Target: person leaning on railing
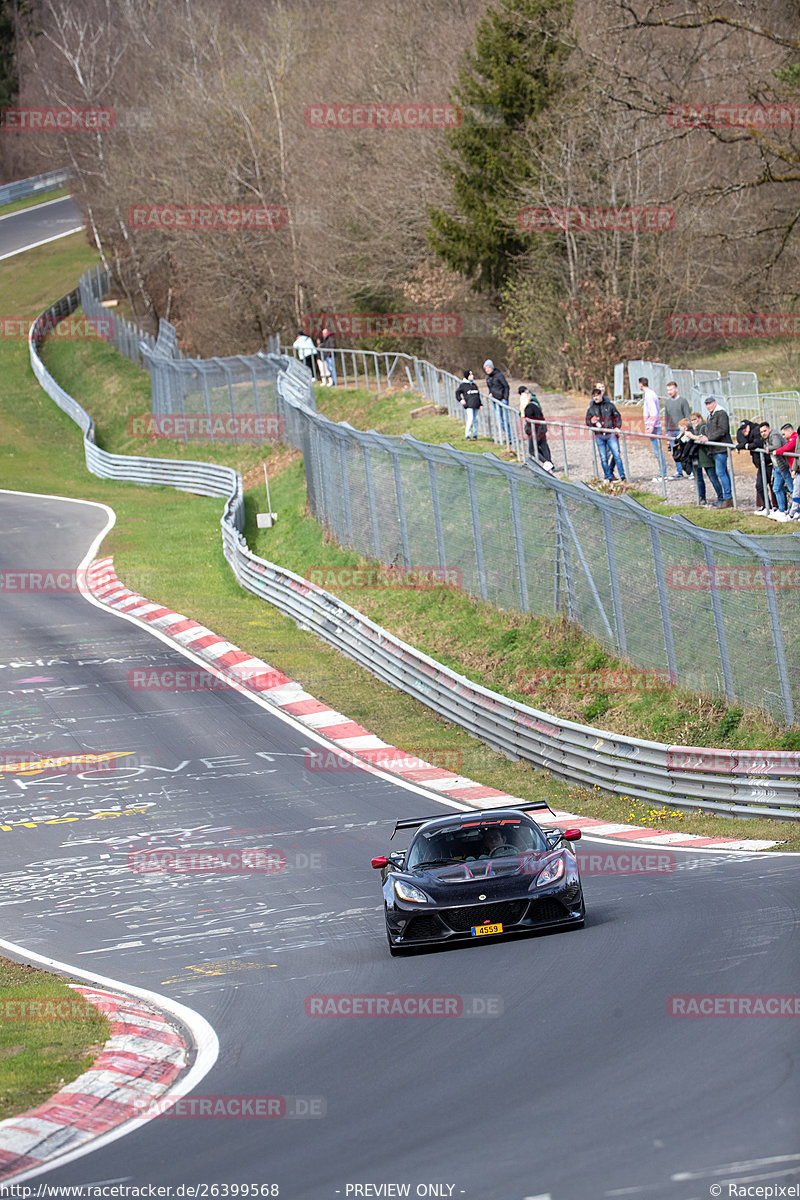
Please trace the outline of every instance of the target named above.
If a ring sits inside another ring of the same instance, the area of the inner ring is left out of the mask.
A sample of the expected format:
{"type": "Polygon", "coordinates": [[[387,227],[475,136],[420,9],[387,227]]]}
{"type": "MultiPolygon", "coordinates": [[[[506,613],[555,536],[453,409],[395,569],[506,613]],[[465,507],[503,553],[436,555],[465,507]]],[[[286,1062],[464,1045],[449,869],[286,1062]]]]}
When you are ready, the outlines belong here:
{"type": "Polygon", "coordinates": [[[711,395],[705,398],[704,402],[708,415],[705,434],[699,440],[704,443],[711,443],[708,447],[708,452],[713,458],[713,468],[722,489],[722,499],[715,502],[714,507],[723,508],[733,508],[731,480],[728,471],[727,456],[728,452],[725,445],[714,445],[714,443],[732,444],[728,414],[720,408],[715,397],[711,395]]]}
{"type": "Polygon", "coordinates": [[[546,439],[547,429],[543,412],[536,396],[525,385],[521,385],[518,389],[521,416],[523,420],[523,432],[528,439],[529,456],[532,460],[537,461],[537,454],[541,466],[548,471],[554,471],[551,453],[546,439]],[[534,449],[534,437],[536,441],[536,453],[534,449]]]}
{"type": "Polygon", "coordinates": [[[766,515],[772,507],[777,507],[771,486],[773,470],[769,454],[763,454],[766,444],[760,430],[758,422],[746,419],[740,423],[736,433],[737,451],[747,450],[756,469],[755,487],[756,491],[756,515],[766,515]],[[764,497],[764,476],[766,476],[768,496],[764,497]]]}
{"type": "Polygon", "coordinates": [[[618,471],[620,481],[625,481],[626,477],[620,450],[617,431],[622,427],[622,418],[616,406],[602,390],[602,385],[598,384],[592,391],[590,403],[586,413],[585,424],[593,431],[605,479],[614,482],[614,468],[618,471]]]}
{"type": "Polygon", "coordinates": [[[706,423],[700,413],[693,411],[690,415],[692,427],[684,426],[684,418],[679,423],[683,431],[681,436],[683,441],[693,443],[696,448],[696,453],[692,459],[693,472],[697,480],[698,500],[698,505],[702,506],[707,505],[705,483],[702,471],[706,472],[719,501],[723,498],[722,488],[717,478],[714,466],[714,460],[703,443],[706,432],[706,423]]]}
{"type": "Polygon", "coordinates": [[[779,469],[776,465],[776,476],[779,470],[780,480],[775,483],[776,498],[779,485],[785,494],[786,500],[786,519],[796,519],[792,511],[795,507],[794,489],[791,478],[792,471],[796,470],[798,461],[796,449],[798,434],[788,422],[781,427],[782,444],[775,450],[773,457],[773,464],[780,464],[779,469]]]}

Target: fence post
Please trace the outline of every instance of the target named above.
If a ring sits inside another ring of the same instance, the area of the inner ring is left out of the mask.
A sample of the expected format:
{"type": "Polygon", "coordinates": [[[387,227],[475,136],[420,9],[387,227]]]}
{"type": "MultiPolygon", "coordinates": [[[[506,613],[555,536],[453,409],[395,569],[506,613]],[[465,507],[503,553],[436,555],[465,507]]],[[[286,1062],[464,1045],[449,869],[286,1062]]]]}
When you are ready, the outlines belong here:
{"type": "Polygon", "coordinates": [[[569,546],[569,535],[566,529],[564,500],[559,491],[554,492],[555,509],[554,583],[554,612],[558,613],[562,608],[562,593],[567,617],[572,622],[575,618],[574,584],[569,546]]]}
{"type": "Polygon", "coordinates": [[[435,534],[439,567],[446,569],[446,556],[438,484],[438,479],[436,475],[436,464],[433,458],[427,457],[435,534]]]}
{"type": "Polygon", "coordinates": [[[727,701],[732,702],[736,700],[722,606],[717,585],[716,570],[713,550],[707,539],[701,538],[704,557],[709,579],[709,588],[717,642],[727,701]]]}
{"type": "Polygon", "coordinates": [[[521,612],[530,612],[524,545],[518,493],[518,481],[510,471],[507,476],[509,489],[512,527],[513,531],[519,588],[521,612]]]}
{"type": "Polygon", "coordinates": [[[341,437],[338,440],[341,483],[344,515],[346,527],[347,543],[349,547],[353,545],[352,515],[350,502],[349,475],[347,456],[347,444],[345,438],[341,437]]]}
{"type": "Polygon", "coordinates": [[[409,568],[411,565],[407,523],[404,504],[401,469],[399,452],[395,449],[391,451],[395,486],[395,491],[404,567],[409,568]]]}
{"type": "Polygon", "coordinates": [[[366,443],[362,443],[362,453],[364,462],[367,499],[372,539],[373,555],[377,560],[381,561],[380,533],[377,513],[369,447],[366,443]]]}
{"type": "Polygon", "coordinates": [[[478,578],[480,598],[484,600],[488,599],[488,592],[479,515],[473,465],[467,461],[465,464],[471,517],[476,568],[478,578]]]}
{"type": "Polygon", "coordinates": [[[613,524],[607,508],[604,504],[601,510],[612,600],[612,606],[618,651],[622,655],[627,654],[627,645],[616,554],[615,548],[613,524]]]}
{"type": "Polygon", "coordinates": [[[653,563],[658,595],[666,660],[671,682],[675,682],[677,678],[677,667],[669,601],[664,570],[659,531],[654,523],[648,521],[648,526],[653,557],[653,563]]]}

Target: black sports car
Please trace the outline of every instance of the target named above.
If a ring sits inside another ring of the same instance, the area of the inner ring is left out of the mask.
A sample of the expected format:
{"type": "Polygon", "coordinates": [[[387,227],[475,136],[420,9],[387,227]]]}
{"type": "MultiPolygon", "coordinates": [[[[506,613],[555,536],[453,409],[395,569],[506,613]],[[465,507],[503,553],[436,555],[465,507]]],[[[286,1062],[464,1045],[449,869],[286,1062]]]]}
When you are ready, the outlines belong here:
{"type": "Polygon", "coordinates": [[[584,924],[585,908],[577,861],[571,843],[581,837],[580,829],[552,830],[541,828],[524,810],[549,808],[543,803],[396,822],[393,838],[398,829],[417,828],[408,850],[372,858],[372,868],[381,869],[387,936],[393,956],[413,947],[554,927],[580,927],[584,924]]]}

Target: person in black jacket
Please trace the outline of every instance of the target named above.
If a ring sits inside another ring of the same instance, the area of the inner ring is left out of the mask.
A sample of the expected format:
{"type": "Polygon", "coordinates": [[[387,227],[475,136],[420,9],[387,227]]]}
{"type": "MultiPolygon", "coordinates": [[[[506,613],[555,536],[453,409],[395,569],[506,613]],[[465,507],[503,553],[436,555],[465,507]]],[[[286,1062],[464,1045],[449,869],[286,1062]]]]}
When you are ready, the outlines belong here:
{"type": "MultiPolygon", "coordinates": [[[[509,401],[509,386],[505,375],[496,367],[491,359],[487,359],[483,364],[483,368],[486,373],[486,382],[489,393],[496,400],[507,406],[509,401]]],[[[511,438],[508,411],[507,407],[497,406],[495,412],[499,422],[499,426],[510,446],[511,438]]],[[[490,410],[494,407],[490,405],[490,410]]]]}
{"type": "MultiPolygon", "coordinates": [[[[705,398],[704,403],[707,411],[706,432],[700,439],[701,443],[722,443],[726,445],[732,445],[728,415],[718,404],[715,396],[710,395],[705,398]]],[[[710,445],[707,452],[713,457],[715,474],[722,488],[723,498],[715,503],[713,507],[726,508],[733,508],[731,481],[728,470],[727,450],[721,445],[710,445]]]]}
{"type": "Polygon", "coordinates": [[[596,386],[592,392],[591,401],[586,413],[585,424],[593,431],[599,453],[605,479],[611,482],[614,478],[614,467],[618,471],[620,482],[626,479],[617,432],[622,427],[622,418],[615,404],[603,392],[601,387],[596,386]]]}
{"type": "Polygon", "coordinates": [[[461,403],[465,410],[465,438],[477,440],[476,420],[478,412],[482,406],[482,399],[472,371],[467,369],[455,392],[456,399],[461,403]]]}
{"type": "Polygon", "coordinates": [[[756,470],[755,488],[756,492],[756,513],[764,515],[772,505],[773,509],[778,507],[771,487],[773,470],[770,455],[757,452],[766,449],[766,443],[761,434],[758,422],[745,419],[740,424],[736,432],[737,452],[748,450],[756,470]],[[766,477],[770,503],[765,503],[764,490],[764,473],[766,477]],[[762,473],[762,460],[765,468],[762,473]]]}
{"type": "Polygon", "coordinates": [[[523,430],[528,439],[529,457],[535,461],[539,461],[543,468],[551,472],[554,470],[551,453],[546,438],[547,426],[544,422],[544,415],[537,398],[526,386],[522,385],[518,389],[520,400],[520,408],[524,423],[523,430]],[[534,437],[536,441],[536,453],[534,449],[534,437]]]}

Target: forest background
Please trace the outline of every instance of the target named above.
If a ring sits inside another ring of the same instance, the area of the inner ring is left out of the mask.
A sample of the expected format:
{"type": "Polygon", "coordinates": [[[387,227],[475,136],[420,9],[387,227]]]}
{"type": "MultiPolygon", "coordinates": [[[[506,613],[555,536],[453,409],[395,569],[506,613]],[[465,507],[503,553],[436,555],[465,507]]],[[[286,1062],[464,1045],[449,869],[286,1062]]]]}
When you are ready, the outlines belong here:
{"type": "MultiPolygon", "coordinates": [[[[254,352],[277,330],[290,340],[312,314],[455,314],[458,337],[339,339],[339,343],[407,350],[454,369],[479,365],[487,355],[550,387],[583,387],[623,357],[653,357],[676,365],[698,342],[675,335],[675,313],[794,313],[800,290],[800,50],[797,0],[495,0],[265,0],[0,0],[0,108],[60,107],[113,110],[113,128],[70,134],[0,130],[3,180],[67,166],[90,239],[114,272],[133,312],[151,329],[163,315],[175,324],[184,350],[205,356],[254,352]],[[277,205],[286,217],[280,229],[166,231],[132,226],[134,206],[277,205]],[[669,229],[532,228],[529,214],[575,209],[657,209],[675,213],[669,229]],[[451,107],[448,124],[335,127],[340,106],[451,107]],[[730,105],[747,107],[733,120],[720,112],[730,105]]],[[[800,369],[797,338],[787,340],[786,353],[800,369]]],[[[710,350],[727,344],[719,338],[702,340],[710,350]]]]}

